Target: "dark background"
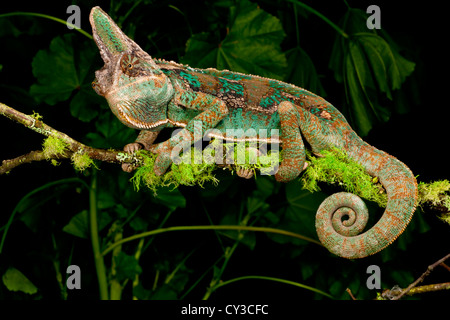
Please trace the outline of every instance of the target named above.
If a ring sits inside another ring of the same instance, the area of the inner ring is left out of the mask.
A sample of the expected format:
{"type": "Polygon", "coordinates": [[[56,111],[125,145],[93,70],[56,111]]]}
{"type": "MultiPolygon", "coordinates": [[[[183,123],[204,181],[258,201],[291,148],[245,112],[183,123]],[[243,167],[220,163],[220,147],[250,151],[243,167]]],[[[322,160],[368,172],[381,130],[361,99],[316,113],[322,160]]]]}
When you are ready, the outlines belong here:
{"type": "MultiPolygon", "coordinates": [[[[421,182],[449,178],[447,147],[449,110],[447,99],[448,89],[448,31],[446,7],[436,2],[416,4],[406,1],[378,1],[348,1],[350,6],[363,9],[372,4],[380,5],[382,26],[398,44],[405,48],[404,56],[417,64],[415,70],[402,87],[409,99],[410,112],[403,114],[393,114],[387,123],[376,125],[364,139],[371,144],[395,156],[408,165],[421,182]]],[[[431,215],[418,212],[422,216],[408,236],[406,249],[393,249],[383,258],[379,255],[355,262],[349,262],[329,255],[311,246],[301,247],[300,254],[292,254],[297,248],[293,245],[274,242],[263,234],[256,234],[256,247],[252,250],[242,245],[231,258],[223,280],[248,274],[270,275],[306,283],[326,291],[332,286],[332,282],[342,282],[342,293],[338,298],[349,298],[343,293],[352,276],[342,271],[361,272],[360,286],[364,288],[366,267],[371,264],[382,264],[383,287],[406,286],[410,280],[418,277],[429,265],[448,253],[448,227],[431,215]],[[305,266],[310,264],[313,275],[306,275],[305,266]],[[426,232],[420,232],[420,223],[427,223],[426,232]]],[[[32,231],[18,219],[10,228],[4,250],[0,257],[0,274],[11,265],[21,270],[40,290],[35,299],[60,299],[58,285],[49,269],[55,260],[65,265],[69,256],[81,266],[83,273],[83,291],[69,293],[69,299],[97,299],[98,295],[91,249],[89,241],[65,234],[61,230],[71,217],[87,206],[87,193],[71,186],[66,187],[72,191],[57,190],[51,200],[42,199],[43,205],[36,204],[37,230],[32,231]],[[58,241],[56,250],[50,234],[58,241]]],[[[47,48],[54,37],[71,31],[61,24],[33,17],[11,17],[9,21],[27,31],[16,37],[1,29],[0,72],[0,101],[29,115],[34,111],[44,116],[44,122],[82,142],[87,132],[95,132],[95,125],[83,123],[71,115],[66,102],[52,106],[36,102],[29,92],[29,88],[36,80],[32,73],[31,62],[37,51],[47,48]]],[[[190,38],[181,15],[166,6],[171,3],[183,12],[196,33],[207,30],[205,15],[209,7],[200,1],[163,1],[139,5],[140,28],[136,29],[134,39],[144,48],[147,41],[146,34],[155,31],[160,51],[158,57],[176,61],[183,55],[184,43],[190,38]],[[178,37],[171,39],[167,38],[177,32],[178,37]]],[[[213,233],[200,232],[164,234],[156,238],[154,250],[149,250],[139,262],[143,271],[141,281],[148,290],[152,285],[156,270],[168,271],[174,257],[184,257],[194,248],[199,248],[187,262],[189,284],[217,259],[220,248],[213,233]]],[[[179,208],[169,221],[171,225],[199,225],[208,223],[202,212],[207,211],[221,217],[245,204],[246,199],[255,189],[255,182],[227,177],[219,173],[226,185],[218,190],[213,188],[205,191],[218,194],[214,197],[197,187],[181,187],[177,190],[186,198],[186,208],[179,208]]],[[[30,191],[51,181],[76,176],[89,181],[89,173],[77,174],[67,160],[57,167],[45,162],[23,165],[0,177],[1,194],[0,225],[4,225],[20,199],[30,191]]],[[[313,61],[327,94],[326,99],[338,108],[343,100],[343,86],[335,81],[327,65],[336,32],[312,14],[308,19],[301,20],[301,45],[313,61]]],[[[211,297],[218,300],[243,297],[268,298],[319,298],[310,293],[280,284],[253,280],[249,280],[220,288],[211,297]]],[[[2,137],[0,159],[10,159],[41,147],[41,136],[5,118],[0,118],[0,133],[2,137]]],[[[1,5],[0,14],[15,11],[39,12],[65,19],[68,2],[60,1],[48,5],[44,2],[10,3],[1,5]]],[[[337,24],[347,9],[343,1],[322,1],[304,1],[337,24]]],[[[101,164],[99,174],[100,183],[111,181],[124,183],[121,190],[131,187],[117,165],[101,164]]],[[[108,12],[109,2],[82,1],[78,3],[82,14],[82,30],[92,33],[87,17],[91,6],[99,5],[108,12]]],[[[188,297],[201,298],[212,277],[209,273],[188,297]]],[[[276,16],[280,7],[279,2],[257,1],[261,8],[276,16]]],[[[9,293],[1,283],[0,299],[31,299],[26,295],[9,293]]],[[[275,210],[284,200],[284,193],[280,191],[267,201],[275,210]]],[[[429,283],[449,281],[438,271],[430,278],[429,283]]],[[[422,295],[423,300],[444,298],[442,294],[422,295]]],[[[375,298],[375,292],[360,292],[361,298],[375,298]]],[[[289,33],[283,46],[287,47],[294,37],[289,33]]],[[[103,66],[99,56],[93,71],[103,66]]],[[[123,292],[124,299],[130,299],[130,288],[123,292]]],[[[155,229],[162,214],[151,223],[155,229]]],[[[121,193],[115,195],[115,202],[120,203],[121,193]]],[[[78,40],[85,41],[84,37],[77,34],[78,40]]],[[[150,193],[136,197],[152,197],[150,193]]],[[[122,145],[111,145],[118,149],[122,145]]]]}

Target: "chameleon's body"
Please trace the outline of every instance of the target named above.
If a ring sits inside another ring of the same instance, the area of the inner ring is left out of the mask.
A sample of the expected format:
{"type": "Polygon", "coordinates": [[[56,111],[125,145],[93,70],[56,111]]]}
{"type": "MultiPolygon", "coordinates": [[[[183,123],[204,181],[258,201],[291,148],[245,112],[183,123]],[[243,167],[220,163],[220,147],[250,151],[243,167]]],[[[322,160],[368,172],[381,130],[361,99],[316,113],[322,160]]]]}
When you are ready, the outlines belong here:
{"type": "MultiPolygon", "coordinates": [[[[358,204],[359,198],[349,193],[339,193],[327,198],[319,208],[316,219],[316,227],[320,240],[332,252],[345,258],[361,258],[375,253],[386,247],[401,234],[414,214],[417,197],[417,186],[415,178],[407,166],[393,157],[369,145],[359,138],[338,110],[322,98],[301,88],[280,81],[228,71],[218,71],[214,69],[197,69],[171,62],[154,60],[135,43],[124,34],[108,15],[96,6],[91,12],[90,19],[93,30],[93,35],[105,64],[96,74],[94,89],[106,98],[114,114],[127,126],[142,130],[135,142],[127,145],[124,149],[129,152],[144,148],[158,154],[154,169],[157,174],[164,174],[171,162],[170,155],[175,146],[192,145],[194,136],[200,136],[210,129],[216,129],[214,135],[226,139],[225,129],[255,129],[256,136],[247,136],[242,139],[280,142],[283,150],[283,159],[275,176],[276,180],[285,182],[295,179],[305,167],[305,139],[315,154],[334,148],[344,149],[349,157],[362,165],[370,175],[378,177],[388,194],[388,204],[382,217],[371,229],[359,235],[355,235],[358,231],[343,232],[342,236],[333,229],[349,229],[345,226],[352,219],[342,222],[340,216],[347,215],[349,210],[339,207],[365,208],[364,204],[358,204]],[[165,127],[183,127],[178,134],[166,141],[153,145],[156,135],[165,127]],[[259,129],[279,129],[281,135],[262,137],[257,135],[259,129]],[[200,128],[194,125],[195,120],[201,121],[201,132],[194,132],[200,128]]],[[[123,165],[124,170],[131,171],[130,165],[123,165]]]]}

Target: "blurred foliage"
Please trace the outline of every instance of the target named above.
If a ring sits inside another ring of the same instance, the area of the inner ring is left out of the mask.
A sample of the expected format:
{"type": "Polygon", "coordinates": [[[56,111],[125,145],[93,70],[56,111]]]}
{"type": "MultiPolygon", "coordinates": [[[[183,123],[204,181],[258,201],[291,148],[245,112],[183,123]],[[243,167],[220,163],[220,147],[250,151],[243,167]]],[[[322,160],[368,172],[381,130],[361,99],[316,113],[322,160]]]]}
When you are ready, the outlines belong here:
{"type": "MultiPolygon", "coordinates": [[[[350,288],[359,299],[375,298],[376,293],[366,288],[367,267],[372,264],[381,265],[382,287],[407,286],[416,275],[409,267],[408,254],[431,230],[419,212],[404,234],[395,243],[379,254],[362,260],[350,261],[333,256],[316,243],[277,233],[247,231],[244,227],[276,228],[316,239],[314,224],[315,213],[321,201],[338,187],[325,185],[315,193],[304,190],[301,180],[279,185],[270,175],[248,180],[240,179],[226,171],[216,170],[217,185],[206,181],[202,187],[161,187],[154,192],[145,188],[136,191],[128,175],[117,166],[99,163],[80,173],[67,162],[56,168],[45,163],[29,165],[30,170],[19,168],[5,178],[14,192],[6,196],[0,222],[2,237],[0,299],[98,299],[98,284],[91,244],[92,237],[90,200],[97,203],[98,238],[107,274],[109,295],[126,299],[162,299],[244,297],[250,294],[259,298],[322,299],[329,295],[336,299],[350,299],[345,289],[350,288]],[[82,274],[81,290],[66,290],[65,283],[67,265],[79,264],[82,274]],[[236,230],[194,230],[198,225],[236,225],[236,230]],[[275,279],[282,279],[314,288],[280,285],[275,279]],[[113,242],[130,237],[135,239],[111,248],[113,242]],[[252,281],[237,281],[221,282],[251,275],[252,281]],[[90,192],[93,176],[97,176],[95,193],[90,192]],[[273,280],[257,281],[259,275],[273,280]],[[175,226],[187,226],[176,231],[170,228],[175,226]]],[[[402,54],[415,48],[403,48],[384,30],[367,30],[365,7],[351,8],[337,0],[331,8],[314,1],[315,9],[333,16],[325,20],[297,1],[234,0],[208,1],[113,1],[101,6],[140,46],[154,57],[178,61],[196,67],[226,69],[284,80],[329,97],[347,117],[358,133],[365,137],[373,127],[388,121],[394,112],[406,112],[411,102],[398,95],[414,71],[416,62],[402,54]],[[342,22],[333,26],[343,32],[333,32],[329,22],[340,17],[342,22]]],[[[119,149],[136,138],[137,132],[122,125],[109,110],[107,103],[90,88],[95,72],[103,65],[93,40],[54,22],[31,16],[4,17],[0,15],[0,33],[5,57],[0,60],[0,92],[2,101],[20,109],[42,114],[47,123],[93,147],[119,149]]],[[[9,144],[7,158],[32,149],[37,139],[26,132],[9,144]]],[[[87,17],[93,3],[87,0],[78,2],[83,18],[82,28],[89,33],[87,17]]],[[[44,13],[65,18],[66,3],[44,13]]],[[[369,208],[375,217],[384,210],[369,201],[369,208]]]]}

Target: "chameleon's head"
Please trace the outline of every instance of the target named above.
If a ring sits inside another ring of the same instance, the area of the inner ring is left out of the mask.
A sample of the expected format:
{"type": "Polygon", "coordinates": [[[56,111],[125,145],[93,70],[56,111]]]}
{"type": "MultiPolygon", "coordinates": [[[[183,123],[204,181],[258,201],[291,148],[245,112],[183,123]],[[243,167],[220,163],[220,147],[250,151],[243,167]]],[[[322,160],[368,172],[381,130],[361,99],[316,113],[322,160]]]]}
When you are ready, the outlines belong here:
{"type": "Polygon", "coordinates": [[[99,7],[94,7],[90,14],[90,21],[93,31],[93,36],[105,64],[103,68],[95,72],[96,78],[92,85],[95,91],[106,98],[113,113],[127,126],[138,129],[160,130],[167,121],[167,106],[174,93],[173,87],[169,78],[163,74],[151,57],[132,40],[124,34],[111,18],[99,7]]]}

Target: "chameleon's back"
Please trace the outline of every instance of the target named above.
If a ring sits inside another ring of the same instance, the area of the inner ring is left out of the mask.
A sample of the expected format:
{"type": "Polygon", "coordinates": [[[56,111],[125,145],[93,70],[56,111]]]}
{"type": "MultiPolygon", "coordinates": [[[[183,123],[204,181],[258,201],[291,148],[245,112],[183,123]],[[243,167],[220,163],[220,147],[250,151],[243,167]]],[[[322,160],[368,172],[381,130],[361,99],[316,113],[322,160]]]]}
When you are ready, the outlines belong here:
{"type": "Polygon", "coordinates": [[[256,130],[264,128],[269,129],[280,129],[279,120],[277,110],[281,102],[288,101],[299,108],[303,108],[320,119],[330,121],[333,114],[341,121],[345,121],[344,117],[329,103],[321,97],[311,92],[297,86],[277,80],[225,70],[207,69],[198,69],[187,66],[165,61],[156,61],[160,68],[173,81],[179,81],[187,90],[200,91],[217,97],[225,102],[232,115],[223,122],[223,128],[236,127],[247,129],[252,128],[256,130]]]}

